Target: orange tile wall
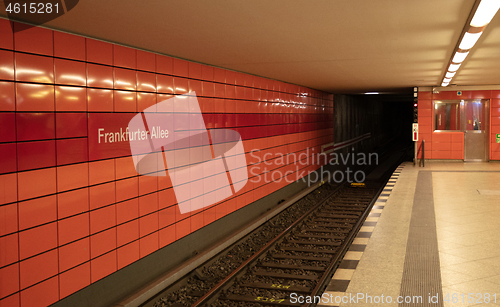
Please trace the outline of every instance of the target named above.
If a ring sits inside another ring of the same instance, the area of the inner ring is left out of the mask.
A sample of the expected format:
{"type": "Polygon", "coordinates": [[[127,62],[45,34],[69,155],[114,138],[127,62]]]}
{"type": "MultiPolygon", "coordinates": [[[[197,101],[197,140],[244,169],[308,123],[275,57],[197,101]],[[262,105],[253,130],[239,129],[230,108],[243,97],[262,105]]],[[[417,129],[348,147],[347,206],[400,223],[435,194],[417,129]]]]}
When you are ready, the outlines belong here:
{"type": "Polygon", "coordinates": [[[333,96],[303,87],[151,53],[82,37],[15,23],[17,31],[13,34],[9,20],[0,20],[0,306],[46,306],[67,296],[230,213],[251,203],[285,186],[287,182],[275,176],[278,182],[254,181],[277,169],[293,181],[320,167],[310,160],[300,164],[283,165],[275,160],[275,154],[306,153],[308,147],[320,152],[321,145],[333,142],[333,96]],[[99,114],[126,114],[130,117],[161,100],[193,90],[197,93],[207,128],[228,128],[236,130],[241,134],[247,155],[247,163],[260,163],[260,172],[251,175],[245,187],[231,197],[204,209],[180,215],[170,180],[166,177],[147,177],[136,174],[130,153],[112,152],[104,159],[93,159],[89,147],[88,118],[99,114]],[[272,153],[268,161],[262,161],[266,153],[272,153]],[[251,149],[259,149],[259,153],[249,154],[251,149]]]}
{"type": "Polygon", "coordinates": [[[491,136],[489,156],[491,160],[500,160],[500,144],[496,144],[496,134],[500,132],[500,90],[474,90],[470,91],[465,91],[459,96],[456,91],[445,91],[435,94],[429,91],[418,92],[418,120],[419,126],[418,157],[422,158],[422,140],[425,140],[425,159],[464,159],[464,137],[463,132],[434,132],[432,101],[437,100],[486,99],[490,99],[490,132],[491,136]]]}

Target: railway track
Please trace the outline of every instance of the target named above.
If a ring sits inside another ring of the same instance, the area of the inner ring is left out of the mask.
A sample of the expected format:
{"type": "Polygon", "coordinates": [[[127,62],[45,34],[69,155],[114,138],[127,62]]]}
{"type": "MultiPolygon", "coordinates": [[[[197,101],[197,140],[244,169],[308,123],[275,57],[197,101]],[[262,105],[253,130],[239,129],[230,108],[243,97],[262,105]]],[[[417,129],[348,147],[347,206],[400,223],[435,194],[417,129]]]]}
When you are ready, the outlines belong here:
{"type": "Polygon", "coordinates": [[[223,306],[313,306],[314,304],[302,304],[292,301],[292,294],[303,296],[320,296],[325,289],[384,186],[398,162],[377,180],[367,181],[361,186],[346,185],[334,186],[327,183],[315,190],[224,252],[215,259],[209,261],[184,278],[178,285],[173,285],[147,303],[142,307],[223,306]]]}
{"type": "Polygon", "coordinates": [[[333,272],[365,217],[375,198],[380,191],[381,183],[368,183],[363,187],[342,186],[330,197],[319,203],[304,214],[295,222],[249,258],[235,270],[195,302],[192,306],[303,306],[291,299],[290,294],[295,293],[301,295],[321,295],[322,284],[333,272]]]}

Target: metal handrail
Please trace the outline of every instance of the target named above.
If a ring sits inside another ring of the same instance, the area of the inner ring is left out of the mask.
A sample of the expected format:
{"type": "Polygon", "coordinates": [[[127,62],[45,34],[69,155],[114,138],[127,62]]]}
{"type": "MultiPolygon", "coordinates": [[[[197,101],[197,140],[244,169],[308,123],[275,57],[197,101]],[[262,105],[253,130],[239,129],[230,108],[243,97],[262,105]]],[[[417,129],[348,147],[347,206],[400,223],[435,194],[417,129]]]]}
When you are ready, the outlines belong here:
{"type": "Polygon", "coordinates": [[[423,140],[422,145],[422,166],[425,167],[425,140],[423,140]]]}
{"type": "Polygon", "coordinates": [[[424,166],[425,168],[425,140],[422,140],[421,151],[422,149],[422,158],[419,163],[419,167],[421,163],[423,168],[424,166]]]}

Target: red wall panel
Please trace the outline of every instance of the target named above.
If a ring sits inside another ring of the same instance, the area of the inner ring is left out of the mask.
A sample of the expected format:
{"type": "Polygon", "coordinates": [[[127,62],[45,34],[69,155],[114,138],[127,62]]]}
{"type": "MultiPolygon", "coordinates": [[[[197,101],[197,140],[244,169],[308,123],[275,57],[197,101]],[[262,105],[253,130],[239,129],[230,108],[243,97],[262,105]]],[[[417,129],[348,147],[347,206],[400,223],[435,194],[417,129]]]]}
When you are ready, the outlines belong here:
{"type": "Polygon", "coordinates": [[[113,72],[113,68],[109,66],[94,64],[87,63],[87,86],[91,87],[104,88],[113,88],[114,84],[113,72]]]}
{"type": "Polygon", "coordinates": [[[62,272],[67,270],[80,264],[90,260],[90,241],[88,237],[85,238],[63,246],[59,248],[59,271],[62,272]]]}
{"type": "Polygon", "coordinates": [[[138,71],[137,74],[137,90],[139,91],[156,92],[157,88],[156,83],[156,75],[153,73],[138,71]]]}
{"type": "Polygon", "coordinates": [[[85,61],[85,57],[86,53],[85,48],[85,38],[61,32],[54,31],[54,56],[64,58],[85,61]]]}
{"type": "Polygon", "coordinates": [[[59,293],[59,277],[55,276],[36,285],[25,290],[21,291],[21,307],[36,306],[47,306],[51,304],[56,302],[60,298],[59,293]]]}
{"type": "MultiPolygon", "coordinates": [[[[57,240],[57,223],[53,223],[47,224],[19,232],[19,251],[20,259],[24,259],[47,251],[56,248],[58,243],[57,240]]],[[[56,271],[53,275],[57,274],[57,261],[56,264],[56,271]]],[[[25,275],[29,275],[28,270],[25,275]]],[[[21,284],[23,279],[21,275],[21,284]]],[[[32,277],[26,277],[30,279],[32,277]]],[[[21,264],[21,269],[23,267],[21,264]]],[[[38,270],[34,270],[35,272],[38,270]]],[[[22,284],[22,288],[24,288],[22,284]]]]}
{"type": "Polygon", "coordinates": [[[22,171],[41,168],[52,167],[56,165],[55,152],[56,154],[56,144],[54,140],[48,140],[46,141],[38,141],[19,143],[17,145],[18,171],[22,171]]]}
{"type": "Polygon", "coordinates": [[[114,203],[116,200],[116,195],[115,182],[111,182],[109,183],[103,184],[89,187],[89,192],[90,204],[90,209],[95,209],[114,203]]]}
{"type": "Polygon", "coordinates": [[[37,27],[20,23],[14,23],[14,32],[15,50],[18,51],[44,55],[49,56],[53,56],[53,31],[48,29],[37,27]]]}
{"type": "Polygon", "coordinates": [[[156,70],[156,58],[155,54],[140,50],[136,50],[137,60],[137,69],[151,72],[155,72],[156,70]]]}
{"type": "Polygon", "coordinates": [[[76,61],[57,59],[57,57],[54,61],[54,65],[55,83],[58,84],[70,85],[81,86],[86,86],[86,78],[87,80],[86,71],[86,67],[85,63],[76,61]]]}
{"type": "MultiPolygon", "coordinates": [[[[24,30],[13,34],[8,21],[0,19],[0,67],[0,113],[2,128],[0,135],[0,190],[6,192],[0,194],[0,305],[15,300],[22,306],[47,305],[65,297],[240,208],[285,186],[288,182],[248,182],[237,194],[206,208],[181,214],[170,175],[163,177],[138,175],[134,165],[129,142],[120,138],[112,141],[105,133],[121,133],[136,114],[159,103],[190,91],[196,92],[205,127],[209,129],[227,128],[240,132],[248,160],[250,149],[259,150],[258,157],[269,151],[274,154],[293,152],[297,154],[333,141],[333,99],[330,95],[294,85],[151,53],[88,38],[15,23],[15,28],[24,30]]],[[[195,115],[181,115],[196,110],[195,104],[178,104],[165,112],[176,112],[176,129],[187,129],[185,135],[190,137],[189,122],[196,119],[195,115]]],[[[188,166],[197,155],[189,147],[200,144],[201,139],[187,138],[175,143],[174,147],[184,150],[174,158],[188,166]]],[[[321,165],[280,165],[274,160],[268,169],[279,171],[291,170],[294,180],[317,168],[321,165]]],[[[195,172],[186,181],[211,180],[195,172]]],[[[263,165],[259,162],[255,178],[263,179],[263,165]]],[[[203,197],[203,191],[189,188],[192,197],[203,197]]],[[[165,164],[163,154],[156,154],[159,163],[165,164]]]]}
{"type": "Polygon", "coordinates": [[[78,215],[74,216],[64,219],[58,221],[58,235],[59,245],[63,245],[72,242],[89,236],[89,213],[85,213],[78,215]]]}
{"type": "Polygon", "coordinates": [[[87,88],[87,94],[88,112],[112,112],[114,107],[113,98],[113,91],[104,89],[97,89],[87,88]]]}
{"type": "Polygon", "coordinates": [[[159,246],[159,235],[158,231],[140,239],[140,258],[144,257],[157,250],[158,250],[159,246]]]}
{"type": "Polygon", "coordinates": [[[113,65],[113,45],[109,43],[92,39],[86,38],[86,58],[88,62],[98,63],[108,65],[113,65]]]}
{"type": "Polygon", "coordinates": [[[89,187],[84,188],[57,194],[58,209],[58,216],[60,219],[88,211],[89,209],[89,187]]]}
{"type": "Polygon", "coordinates": [[[117,237],[117,228],[112,228],[95,234],[90,237],[91,241],[91,258],[93,259],[99,256],[108,252],[116,249],[117,245],[116,241],[117,237]]]}
{"type": "Polygon", "coordinates": [[[41,112],[48,111],[46,112],[54,111],[55,107],[54,96],[54,86],[50,85],[32,84],[16,83],[16,110],[19,111],[43,111],[41,112]]]}
{"type": "Polygon", "coordinates": [[[60,299],[61,299],[89,285],[90,283],[90,263],[87,262],[83,264],[68,271],[64,272],[60,274],[60,299]]]}
{"type": "Polygon", "coordinates": [[[114,89],[116,89],[134,91],[136,90],[137,82],[136,72],[137,71],[133,70],[118,68],[114,68],[114,89]]]}
{"type": "Polygon", "coordinates": [[[87,105],[86,88],[81,87],[65,86],[55,86],[55,110],[59,112],[67,111],[74,112],[83,112],[87,111],[87,105]]]}
{"type": "Polygon", "coordinates": [[[16,143],[9,143],[5,144],[0,144],[0,174],[5,173],[16,172],[17,170],[17,154],[16,143]]]}
{"type": "Polygon", "coordinates": [[[18,261],[19,260],[18,247],[18,234],[17,233],[1,237],[0,238],[0,267],[6,266],[18,261]]]}
{"type": "Polygon", "coordinates": [[[12,51],[4,50],[0,50],[0,68],[2,68],[0,71],[0,79],[7,80],[14,80],[14,54],[12,51]]]}
{"type": "Polygon", "coordinates": [[[54,83],[54,59],[50,57],[19,53],[15,53],[15,80],[23,82],[48,83],[54,83]]]}
{"type": "Polygon", "coordinates": [[[16,110],[15,89],[15,83],[13,82],[8,82],[0,81],[0,111],[14,111],[16,110]]]}
{"type": "Polygon", "coordinates": [[[88,161],[88,143],[87,138],[75,138],[73,139],[69,139],[57,140],[57,164],[61,165],[84,162],[88,161]]]}
{"type": "Polygon", "coordinates": [[[128,47],[117,45],[113,45],[113,64],[114,66],[123,67],[134,69],[136,68],[136,50],[128,47]]]}
{"type": "Polygon", "coordinates": [[[95,282],[100,279],[101,279],[110,274],[111,274],[117,270],[117,257],[116,248],[110,252],[91,260],[91,283],[95,282]]]}
{"type": "Polygon", "coordinates": [[[33,227],[53,221],[57,219],[57,199],[55,195],[43,197],[21,202],[18,203],[19,217],[19,230],[22,230],[33,227]]]}
{"type": "Polygon", "coordinates": [[[0,48],[10,49],[11,51],[14,47],[13,40],[14,34],[13,36],[12,25],[14,23],[6,19],[0,19],[0,48]]]}
{"type": "Polygon", "coordinates": [[[115,205],[110,205],[90,212],[90,230],[91,234],[116,226],[116,212],[115,205]]]}

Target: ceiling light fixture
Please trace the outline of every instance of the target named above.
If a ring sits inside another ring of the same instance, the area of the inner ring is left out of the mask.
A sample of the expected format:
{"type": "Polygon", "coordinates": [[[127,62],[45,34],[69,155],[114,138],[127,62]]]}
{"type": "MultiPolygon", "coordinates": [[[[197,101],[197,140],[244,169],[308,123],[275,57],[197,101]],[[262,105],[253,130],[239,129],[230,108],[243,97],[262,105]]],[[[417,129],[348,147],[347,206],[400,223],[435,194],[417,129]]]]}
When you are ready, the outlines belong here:
{"type": "Polygon", "coordinates": [[[456,73],[457,72],[447,72],[445,76],[445,78],[453,78],[456,73]]]}
{"type": "Polygon", "coordinates": [[[453,63],[460,63],[464,61],[466,57],[469,53],[470,52],[456,52],[452,60],[453,63]]]}
{"type": "Polygon", "coordinates": [[[466,32],[463,37],[458,48],[464,50],[468,50],[472,48],[475,44],[481,35],[482,33],[483,32],[475,33],[466,32]]]}
{"type": "Polygon", "coordinates": [[[365,95],[372,95],[379,94],[379,92],[365,92],[365,95]]]}
{"type": "Polygon", "coordinates": [[[461,64],[450,64],[448,70],[450,72],[456,72],[459,68],[461,64]]]}
{"type": "Polygon", "coordinates": [[[500,7],[500,1],[496,0],[483,0],[479,5],[474,16],[469,24],[473,27],[482,27],[487,25],[492,19],[500,7]]]}
{"type": "Polygon", "coordinates": [[[448,86],[454,76],[462,63],[481,36],[485,28],[490,22],[500,8],[500,0],[476,0],[474,7],[462,32],[461,38],[456,46],[449,63],[448,70],[445,72],[441,86],[448,86]]]}

